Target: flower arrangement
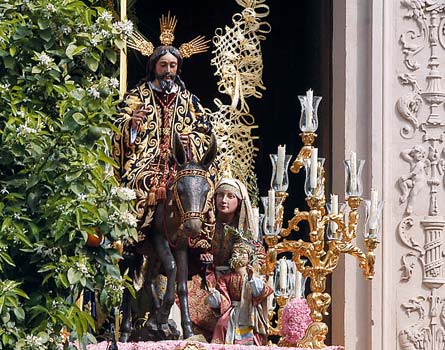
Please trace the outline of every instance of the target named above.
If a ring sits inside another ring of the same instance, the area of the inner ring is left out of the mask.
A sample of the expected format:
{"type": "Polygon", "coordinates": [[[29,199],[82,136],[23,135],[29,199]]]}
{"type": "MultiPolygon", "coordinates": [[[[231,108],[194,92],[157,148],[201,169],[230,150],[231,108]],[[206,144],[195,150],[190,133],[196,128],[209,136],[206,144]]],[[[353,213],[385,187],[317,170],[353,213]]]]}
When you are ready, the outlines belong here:
{"type": "Polygon", "coordinates": [[[283,310],[282,318],[281,320],[282,324],[281,331],[281,335],[284,341],[290,344],[295,344],[299,340],[301,340],[304,336],[307,328],[312,321],[310,315],[310,310],[306,299],[292,298],[286,305],[283,310]]]}

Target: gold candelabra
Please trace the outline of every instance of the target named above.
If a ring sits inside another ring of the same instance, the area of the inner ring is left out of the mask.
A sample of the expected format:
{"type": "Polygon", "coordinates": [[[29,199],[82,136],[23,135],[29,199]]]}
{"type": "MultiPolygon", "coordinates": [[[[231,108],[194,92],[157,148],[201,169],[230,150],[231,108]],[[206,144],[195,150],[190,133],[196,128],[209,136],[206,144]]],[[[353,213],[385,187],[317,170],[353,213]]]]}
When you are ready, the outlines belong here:
{"type": "MultiPolygon", "coordinates": [[[[267,247],[266,272],[270,276],[274,274],[278,254],[290,253],[297,269],[304,277],[310,279],[310,293],[307,297],[312,322],[308,327],[303,338],[292,345],[283,338],[278,344],[320,349],[326,346],[324,342],[328,331],[328,326],[323,321],[324,316],[328,315],[328,310],[331,303],[331,296],[326,291],[326,279],[337,267],[341,254],[348,254],[357,258],[366,279],[372,279],[374,275],[375,256],[374,252],[380,242],[378,238],[380,219],[383,203],[377,199],[377,191],[371,188],[371,200],[362,200],[362,188],[360,176],[365,161],[357,159],[355,153],[351,152],[351,159],[345,161],[346,179],[346,203],[339,208],[337,196],[332,194],[330,203],[326,203],[323,166],[324,158],[318,158],[318,150],[312,146],[316,137],[315,131],[318,123],[316,119],[316,110],[321,98],[307,94],[299,97],[302,107],[302,117],[300,121],[301,135],[304,144],[290,169],[297,174],[304,165],[306,171],[305,192],[308,211],[294,210],[294,215],[288,222],[287,228],[282,227],[283,222],[284,202],[287,196],[287,162],[284,163],[284,172],[282,174],[283,165],[277,164],[283,160],[279,146],[278,155],[271,155],[273,165],[272,190],[277,189],[276,195],[269,191],[269,197],[262,197],[266,213],[262,225],[267,247]],[[359,222],[359,209],[363,201],[366,205],[366,215],[364,240],[365,246],[364,250],[355,245],[359,222]],[[294,231],[299,231],[299,223],[306,220],[309,227],[309,241],[302,240],[286,239],[294,231]],[[275,185],[285,183],[280,187],[275,185]],[[309,261],[307,265],[305,257],[309,261]]],[[[280,335],[281,319],[284,307],[287,301],[286,297],[277,297],[278,309],[276,327],[271,326],[269,334],[280,335]]]]}

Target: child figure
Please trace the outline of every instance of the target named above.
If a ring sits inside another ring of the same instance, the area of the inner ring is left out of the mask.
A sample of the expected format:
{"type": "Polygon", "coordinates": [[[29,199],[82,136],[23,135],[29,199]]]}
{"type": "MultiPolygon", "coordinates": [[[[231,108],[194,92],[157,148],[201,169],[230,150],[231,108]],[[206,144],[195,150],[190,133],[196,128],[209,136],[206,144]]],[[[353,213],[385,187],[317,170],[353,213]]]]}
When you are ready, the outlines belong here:
{"type": "Polygon", "coordinates": [[[412,149],[401,152],[401,158],[408,162],[410,165],[410,171],[408,175],[401,176],[398,181],[399,186],[402,194],[399,199],[401,204],[407,202],[406,212],[409,216],[412,212],[413,198],[417,195],[425,184],[426,176],[428,173],[430,165],[430,161],[426,157],[426,150],[421,146],[416,144],[412,149]]]}
{"type": "Polygon", "coordinates": [[[253,253],[252,247],[248,244],[244,242],[234,243],[230,263],[231,270],[228,274],[222,275],[217,282],[216,287],[209,296],[207,300],[211,308],[215,310],[220,316],[213,333],[212,343],[254,345],[265,345],[267,338],[267,298],[273,291],[260,277],[254,277],[254,271],[250,264],[253,253]]]}

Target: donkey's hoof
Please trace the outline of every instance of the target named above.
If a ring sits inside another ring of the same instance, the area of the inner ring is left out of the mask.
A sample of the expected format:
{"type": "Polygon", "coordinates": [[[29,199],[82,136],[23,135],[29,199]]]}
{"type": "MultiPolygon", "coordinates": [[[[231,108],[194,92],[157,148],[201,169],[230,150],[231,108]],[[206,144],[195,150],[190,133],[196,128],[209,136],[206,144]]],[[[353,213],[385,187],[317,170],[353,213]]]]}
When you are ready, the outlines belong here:
{"type": "Polygon", "coordinates": [[[184,326],[184,325],[182,326],[183,332],[183,339],[187,339],[194,336],[194,333],[192,329],[191,325],[184,326]]]}
{"type": "Polygon", "coordinates": [[[120,332],[119,342],[120,340],[120,342],[124,342],[124,343],[129,341],[131,333],[132,332],[120,332]]]}
{"type": "Polygon", "coordinates": [[[153,318],[148,321],[146,325],[145,332],[148,336],[150,340],[178,340],[180,335],[175,322],[172,320],[168,320],[168,323],[158,324],[153,318]]]}

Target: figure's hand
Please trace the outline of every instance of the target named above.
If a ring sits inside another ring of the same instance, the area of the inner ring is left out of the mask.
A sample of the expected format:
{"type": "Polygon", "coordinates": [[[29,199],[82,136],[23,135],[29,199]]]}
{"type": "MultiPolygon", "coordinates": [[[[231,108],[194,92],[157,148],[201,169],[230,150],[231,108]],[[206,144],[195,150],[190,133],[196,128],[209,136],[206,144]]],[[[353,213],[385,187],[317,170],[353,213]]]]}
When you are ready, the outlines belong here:
{"type": "Polygon", "coordinates": [[[209,253],[203,253],[205,254],[200,254],[200,261],[203,263],[213,263],[213,254],[209,253]]]}
{"type": "Polygon", "coordinates": [[[252,279],[253,275],[253,267],[250,265],[249,265],[246,267],[248,279],[250,281],[252,279]]]}
{"type": "Polygon", "coordinates": [[[142,108],[140,109],[135,110],[131,118],[131,128],[134,130],[139,131],[141,125],[145,116],[148,111],[142,108]]]}

